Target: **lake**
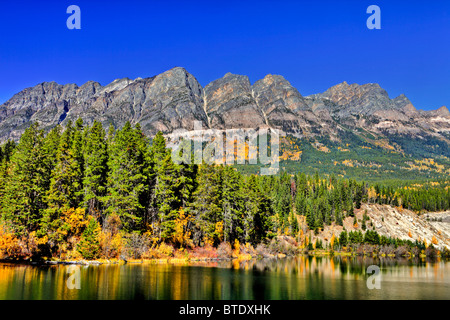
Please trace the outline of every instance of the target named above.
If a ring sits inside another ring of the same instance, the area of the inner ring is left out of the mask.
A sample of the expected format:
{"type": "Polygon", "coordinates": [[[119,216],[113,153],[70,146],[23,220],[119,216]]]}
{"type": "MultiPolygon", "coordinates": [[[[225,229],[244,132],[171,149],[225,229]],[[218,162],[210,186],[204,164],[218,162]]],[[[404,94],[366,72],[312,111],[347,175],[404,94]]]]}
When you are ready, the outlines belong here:
{"type": "Polygon", "coordinates": [[[140,299],[163,300],[209,300],[214,299],[241,300],[263,299],[274,300],[361,299],[365,300],[380,299],[450,299],[450,263],[442,261],[428,262],[417,260],[378,259],[357,257],[320,257],[300,256],[295,258],[249,261],[230,261],[177,264],[122,264],[79,266],[75,267],[62,265],[42,266],[21,265],[4,263],[0,264],[0,299],[55,300],[121,300],[140,299]],[[368,289],[367,281],[371,274],[366,270],[371,264],[380,268],[379,289],[368,289]],[[68,284],[71,273],[78,276],[80,289],[69,289],[68,284]]]}

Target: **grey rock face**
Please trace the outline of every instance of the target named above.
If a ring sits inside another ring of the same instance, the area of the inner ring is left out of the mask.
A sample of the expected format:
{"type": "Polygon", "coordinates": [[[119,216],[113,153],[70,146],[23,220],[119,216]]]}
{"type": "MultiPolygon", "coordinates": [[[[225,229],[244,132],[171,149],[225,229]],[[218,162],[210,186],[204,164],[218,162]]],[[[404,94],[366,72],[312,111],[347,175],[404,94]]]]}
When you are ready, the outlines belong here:
{"type": "Polygon", "coordinates": [[[104,87],[96,82],[90,81],[80,87],[71,84],[63,86],[53,82],[40,84],[32,88],[26,89],[16,95],[0,107],[0,142],[10,138],[17,140],[26,128],[34,121],[38,122],[43,128],[48,129],[60,123],[64,125],[70,120],[74,121],[80,117],[89,125],[95,120],[101,121],[105,126],[112,124],[117,127],[123,126],[127,120],[133,123],[140,123],[144,131],[150,135],[154,135],[159,130],[168,133],[178,128],[193,129],[194,119],[207,123],[207,117],[203,108],[203,89],[194,77],[182,68],[175,68],[155,77],[144,79],[131,80],[127,78],[119,79],[104,87]]]}
{"type": "Polygon", "coordinates": [[[376,134],[398,134],[409,135],[413,137],[420,137],[424,135],[428,135],[439,136],[445,140],[445,136],[439,134],[450,131],[450,118],[442,108],[438,111],[418,111],[407,97],[402,94],[394,99],[390,99],[386,91],[377,84],[372,84],[360,85],[343,82],[327,90],[326,92],[309,96],[305,99],[310,106],[316,113],[321,112],[325,115],[327,110],[332,118],[349,127],[355,129],[361,128],[372,132],[376,134]],[[439,114],[442,117],[436,118],[439,114]]]}
{"type": "Polygon", "coordinates": [[[317,99],[329,102],[327,103],[323,102],[325,107],[331,112],[342,118],[348,117],[352,115],[364,115],[368,116],[377,115],[384,117],[395,114],[400,118],[404,118],[404,115],[398,110],[400,109],[396,103],[390,99],[388,93],[377,84],[367,84],[363,85],[353,84],[349,85],[346,81],[342,83],[332,87],[323,93],[311,96],[312,101],[317,99]]]}
{"type": "Polygon", "coordinates": [[[122,127],[127,120],[133,124],[140,123],[145,134],[152,136],[158,131],[168,134],[180,129],[193,130],[195,121],[200,121],[204,128],[220,129],[253,128],[271,127],[299,137],[323,135],[336,136],[342,125],[355,129],[361,128],[380,135],[384,132],[419,135],[428,134],[439,135],[450,131],[450,114],[447,108],[443,107],[435,111],[417,111],[407,97],[403,95],[391,100],[386,91],[377,84],[362,85],[342,83],[332,87],[325,92],[305,97],[285,79],[278,75],[268,75],[252,85],[247,76],[228,73],[222,78],[215,80],[203,88],[194,77],[183,68],[177,67],[153,77],[142,79],[118,79],[105,86],[93,81],[88,82],[79,87],[74,84],[60,85],[54,82],[47,82],[22,90],[0,107],[0,142],[9,139],[18,140],[23,132],[32,122],[37,121],[45,130],[81,118],[88,124],[98,119],[105,126],[112,124],[116,127],[122,127]]]}
{"type": "Polygon", "coordinates": [[[205,87],[204,94],[205,109],[209,116],[209,127],[217,129],[259,127],[267,124],[263,114],[259,108],[252,94],[252,88],[248,77],[244,76],[227,73],[224,77],[212,82],[205,87]]]}
{"type": "Polygon", "coordinates": [[[282,76],[269,74],[265,78],[258,81],[252,86],[252,93],[258,106],[261,110],[265,118],[267,125],[298,136],[307,136],[312,132],[321,133],[325,127],[329,132],[331,127],[321,123],[331,120],[324,115],[321,120],[314,112],[312,108],[305,100],[303,96],[282,76]]]}
{"type": "Polygon", "coordinates": [[[78,88],[75,84],[61,85],[54,82],[45,82],[34,87],[26,89],[15,95],[8,101],[0,107],[0,142],[9,138],[17,140],[26,128],[34,121],[39,121],[44,128],[54,126],[61,122],[68,110],[67,102],[74,98],[78,88]]]}
{"type": "Polygon", "coordinates": [[[450,112],[446,106],[442,106],[442,107],[436,110],[429,111],[428,114],[430,116],[437,116],[446,117],[450,117],[450,112]]]}

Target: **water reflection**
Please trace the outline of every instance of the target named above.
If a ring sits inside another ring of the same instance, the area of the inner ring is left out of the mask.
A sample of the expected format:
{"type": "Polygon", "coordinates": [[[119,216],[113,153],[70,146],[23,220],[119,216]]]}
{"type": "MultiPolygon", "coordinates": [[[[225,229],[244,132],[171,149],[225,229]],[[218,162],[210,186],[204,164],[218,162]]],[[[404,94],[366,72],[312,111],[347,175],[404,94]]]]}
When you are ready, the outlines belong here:
{"type": "Polygon", "coordinates": [[[443,261],[426,262],[419,260],[378,259],[359,257],[314,257],[302,256],[297,258],[249,261],[228,261],[203,263],[177,264],[141,264],[84,266],[80,267],[81,290],[69,289],[65,283],[69,276],[67,266],[40,266],[0,264],[0,299],[57,299],[61,300],[76,299],[174,299],[179,300],[194,299],[265,299],[288,300],[315,299],[450,299],[450,264],[443,261]],[[368,290],[366,283],[368,276],[366,270],[369,265],[378,265],[381,269],[381,290],[368,290]]]}

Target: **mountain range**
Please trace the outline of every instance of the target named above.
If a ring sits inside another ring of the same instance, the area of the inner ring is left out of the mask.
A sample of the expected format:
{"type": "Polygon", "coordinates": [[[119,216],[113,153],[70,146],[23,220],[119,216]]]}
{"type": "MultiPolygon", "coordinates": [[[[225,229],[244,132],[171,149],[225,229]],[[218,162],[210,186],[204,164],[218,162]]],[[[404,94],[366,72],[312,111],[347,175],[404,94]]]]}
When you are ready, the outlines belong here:
{"type": "Polygon", "coordinates": [[[26,128],[33,122],[39,122],[43,128],[50,128],[81,117],[87,124],[99,119],[104,125],[122,126],[128,120],[132,123],[140,123],[145,133],[151,136],[160,131],[166,134],[178,129],[193,130],[194,120],[201,121],[205,128],[223,129],[272,127],[297,137],[313,136],[326,134],[335,136],[342,127],[359,128],[377,134],[391,133],[410,134],[418,137],[430,135],[447,141],[450,131],[450,112],[445,106],[433,111],[417,110],[404,94],[393,99],[377,84],[348,84],[344,82],[329,88],[326,92],[303,97],[283,76],[270,74],[252,85],[247,76],[228,73],[223,77],[211,82],[203,88],[195,78],[183,68],[177,67],[156,76],[143,79],[118,79],[105,86],[93,81],[88,82],[79,87],[75,84],[60,85],[54,82],[45,82],[19,92],[0,107],[0,142],[9,139],[17,140],[26,128]]]}
{"type": "Polygon", "coordinates": [[[404,94],[391,99],[386,91],[375,83],[361,85],[344,82],[336,85],[321,93],[304,96],[282,76],[269,74],[252,85],[247,76],[228,73],[203,88],[194,76],[180,66],[150,78],[118,79],[105,86],[91,80],[81,86],[74,84],[61,85],[54,82],[45,82],[19,92],[0,107],[0,143],[10,139],[17,141],[26,128],[34,121],[47,130],[57,125],[82,118],[87,125],[98,119],[105,126],[112,124],[116,127],[122,127],[127,120],[134,124],[139,122],[145,134],[152,136],[161,131],[167,135],[180,129],[194,130],[194,121],[202,121],[203,128],[220,129],[252,128],[256,129],[266,127],[277,129],[284,135],[321,144],[324,140],[336,143],[344,142],[343,136],[354,135],[372,145],[399,152],[413,153],[413,148],[423,149],[423,157],[431,155],[450,157],[450,112],[445,106],[433,111],[417,110],[404,94]],[[410,141],[419,141],[418,145],[412,145],[410,141]],[[422,148],[424,141],[428,145],[422,148]]]}

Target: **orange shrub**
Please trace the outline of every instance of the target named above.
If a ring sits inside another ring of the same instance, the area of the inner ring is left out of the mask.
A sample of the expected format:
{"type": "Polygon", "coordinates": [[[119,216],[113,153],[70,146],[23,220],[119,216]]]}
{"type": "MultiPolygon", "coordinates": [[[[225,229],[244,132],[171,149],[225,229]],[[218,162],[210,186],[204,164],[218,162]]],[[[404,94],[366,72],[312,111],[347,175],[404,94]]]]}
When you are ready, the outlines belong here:
{"type": "Polygon", "coordinates": [[[437,245],[438,243],[437,239],[434,235],[432,238],[432,242],[431,240],[432,244],[437,245]]]}
{"type": "Polygon", "coordinates": [[[102,257],[109,259],[112,258],[119,258],[121,253],[124,246],[123,236],[119,233],[115,234],[109,231],[101,231],[100,236],[100,244],[102,255],[102,257]]]}
{"type": "Polygon", "coordinates": [[[210,245],[207,245],[203,247],[195,247],[191,252],[190,250],[189,255],[191,258],[198,259],[210,259],[217,258],[218,256],[218,248],[217,251],[214,247],[210,245]]]}
{"type": "Polygon", "coordinates": [[[1,258],[10,257],[16,257],[20,255],[22,251],[18,240],[13,233],[7,232],[4,227],[0,225],[0,256],[1,258]]]}

